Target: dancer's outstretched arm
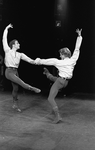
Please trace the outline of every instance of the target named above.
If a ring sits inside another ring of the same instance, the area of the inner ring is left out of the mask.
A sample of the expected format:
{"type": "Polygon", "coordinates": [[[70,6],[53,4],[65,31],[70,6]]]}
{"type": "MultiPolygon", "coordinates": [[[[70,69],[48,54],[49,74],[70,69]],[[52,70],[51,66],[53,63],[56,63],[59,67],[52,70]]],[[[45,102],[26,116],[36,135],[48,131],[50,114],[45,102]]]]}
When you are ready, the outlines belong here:
{"type": "Polygon", "coordinates": [[[35,61],[23,53],[21,53],[21,59],[31,64],[35,64],[35,61]]]}
{"type": "Polygon", "coordinates": [[[52,58],[44,59],[36,58],[34,62],[39,65],[51,65],[55,66],[60,60],[59,60],[56,58],[52,58]]]}
{"type": "Polygon", "coordinates": [[[75,49],[71,58],[72,60],[77,61],[78,58],[80,53],[80,48],[82,41],[82,37],[81,33],[82,29],[81,30],[77,29],[76,31],[78,34],[78,36],[76,42],[75,49]]]}
{"type": "Polygon", "coordinates": [[[12,24],[9,24],[5,29],[3,35],[3,39],[2,39],[4,51],[6,51],[10,50],[10,47],[9,47],[7,39],[8,31],[9,28],[13,28],[12,24]]]}

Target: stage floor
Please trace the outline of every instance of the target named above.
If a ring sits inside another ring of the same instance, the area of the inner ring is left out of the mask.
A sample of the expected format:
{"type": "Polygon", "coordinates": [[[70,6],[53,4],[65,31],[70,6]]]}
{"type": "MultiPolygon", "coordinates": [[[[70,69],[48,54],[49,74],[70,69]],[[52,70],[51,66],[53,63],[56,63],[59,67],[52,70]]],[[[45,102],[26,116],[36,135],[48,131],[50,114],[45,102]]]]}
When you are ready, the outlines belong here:
{"type": "Polygon", "coordinates": [[[52,121],[52,116],[50,116],[46,115],[50,112],[50,106],[47,100],[47,96],[45,96],[38,94],[20,94],[19,97],[19,106],[22,110],[21,114],[12,108],[12,100],[11,93],[5,92],[1,92],[0,95],[0,150],[95,150],[95,99],[91,99],[87,98],[84,95],[84,98],[79,97],[75,96],[69,97],[58,97],[57,96],[56,101],[59,107],[60,113],[63,119],[63,122],[58,124],[53,124],[52,121]]]}

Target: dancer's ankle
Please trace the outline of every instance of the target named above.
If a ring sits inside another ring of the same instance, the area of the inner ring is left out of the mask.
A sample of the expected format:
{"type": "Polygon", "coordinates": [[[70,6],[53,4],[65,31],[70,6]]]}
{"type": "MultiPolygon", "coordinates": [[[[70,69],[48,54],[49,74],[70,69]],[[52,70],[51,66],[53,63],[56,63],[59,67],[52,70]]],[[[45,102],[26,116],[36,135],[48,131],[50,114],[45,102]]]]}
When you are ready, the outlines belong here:
{"type": "Polygon", "coordinates": [[[54,106],[53,109],[53,111],[58,111],[58,106],[54,106]]]}

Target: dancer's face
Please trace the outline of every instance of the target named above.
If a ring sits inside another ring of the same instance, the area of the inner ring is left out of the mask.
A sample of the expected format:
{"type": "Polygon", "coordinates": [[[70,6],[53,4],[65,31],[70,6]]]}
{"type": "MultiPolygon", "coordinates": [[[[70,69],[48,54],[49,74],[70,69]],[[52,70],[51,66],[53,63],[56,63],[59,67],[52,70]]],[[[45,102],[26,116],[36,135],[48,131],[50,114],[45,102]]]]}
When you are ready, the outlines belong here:
{"type": "Polygon", "coordinates": [[[15,46],[16,50],[20,48],[20,43],[19,45],[18,41],[15,41],[14,48],[15,46]]]}

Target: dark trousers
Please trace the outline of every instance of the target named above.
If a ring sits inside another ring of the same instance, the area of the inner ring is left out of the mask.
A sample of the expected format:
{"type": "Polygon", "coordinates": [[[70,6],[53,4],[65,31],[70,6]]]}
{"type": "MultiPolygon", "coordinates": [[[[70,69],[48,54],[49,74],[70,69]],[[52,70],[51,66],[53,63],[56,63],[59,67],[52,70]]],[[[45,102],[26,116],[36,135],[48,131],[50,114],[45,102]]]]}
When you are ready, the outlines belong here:
{"type": "Polygon", "coordinates": [[[17,101],[15,100],[17,100],[18,92],[18,85],[19,85],[26,89],[29,89],[29,86],[31,85],[27,84],[20,79],[18,73],[17,69],[13,68],[6,68],[5,73],[6,78],[11,81],[13,88],[12,92],[13,100],[17,101]]]}
{"type": "Polygon", "coordinates": [[[63,79],[60,77],[56,77],[49,73],[47,76],[47,78],[54,82],[52,86],[51,87],[48,98],[48,100],[51,105],[53,109],[57,107],[57,105],[55,101],[55,97],[56,97],[60,89],[65,88],[67,86],[68,82],[68,80],[64,79],[63,79]]]}

